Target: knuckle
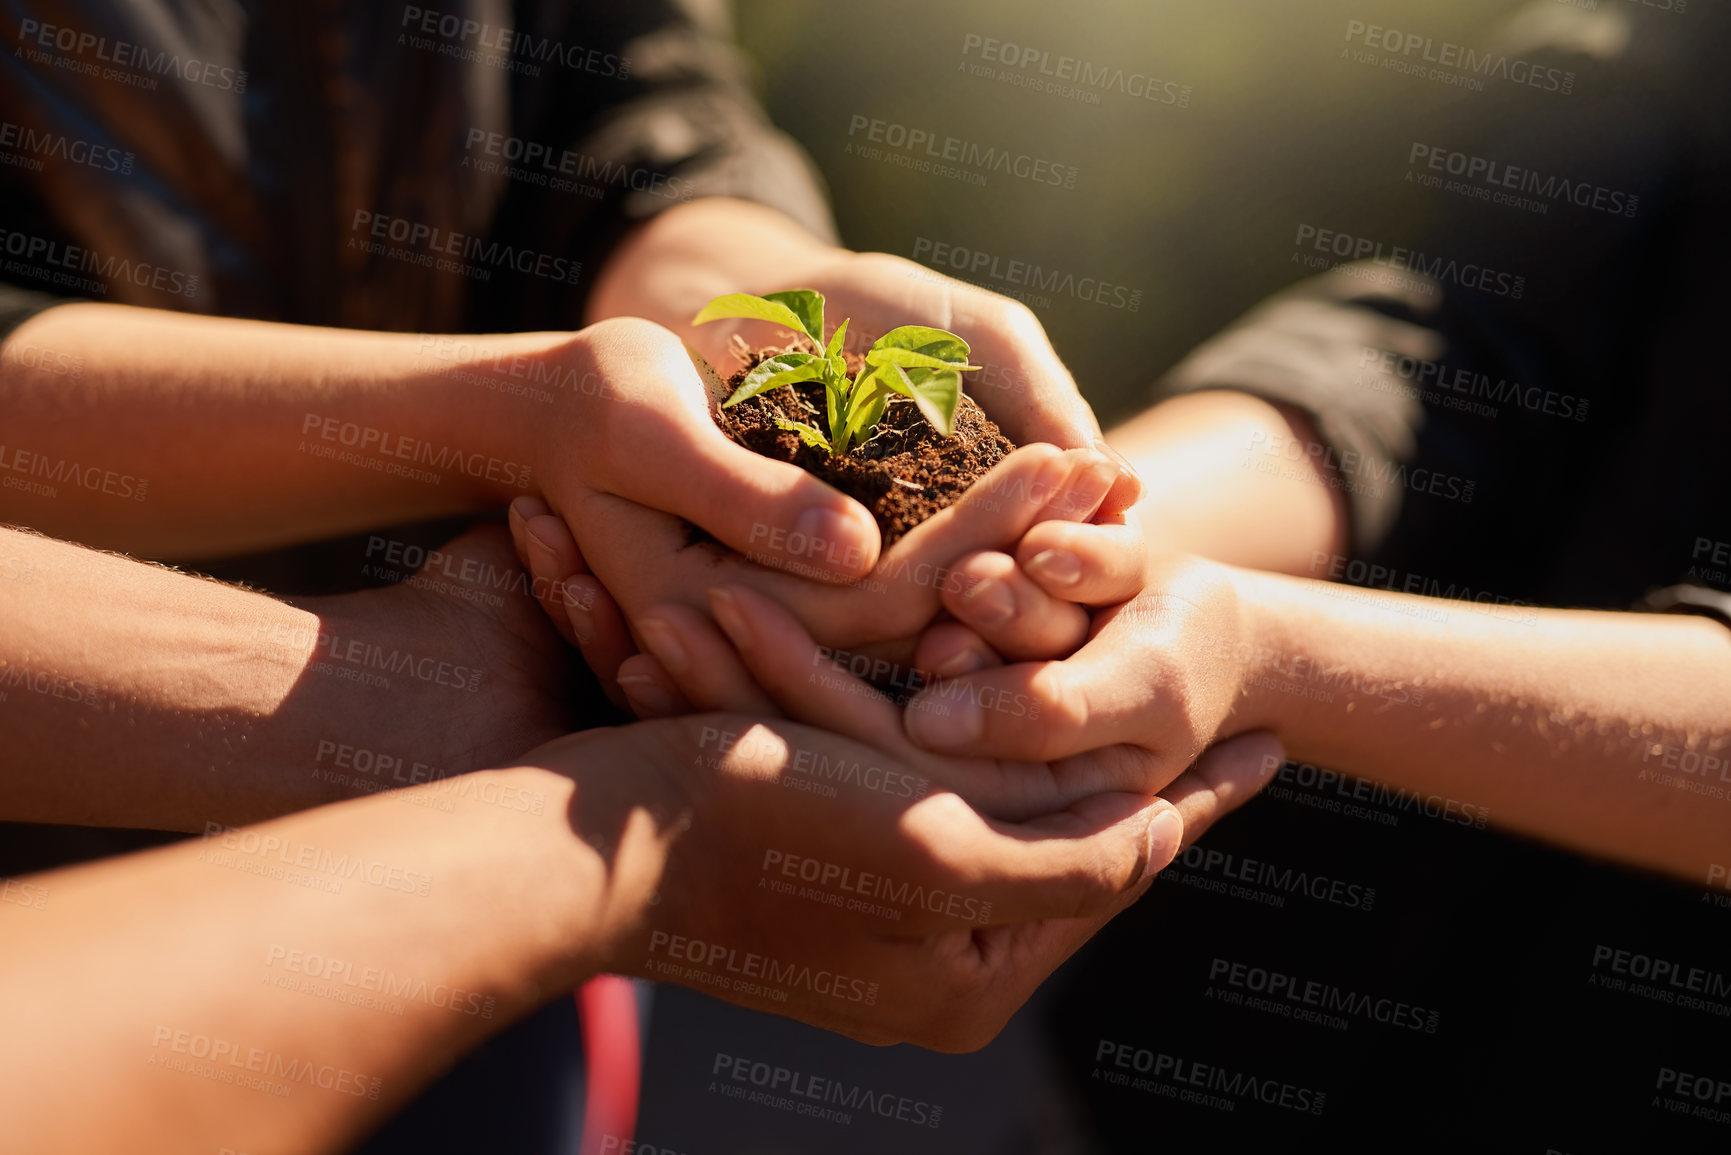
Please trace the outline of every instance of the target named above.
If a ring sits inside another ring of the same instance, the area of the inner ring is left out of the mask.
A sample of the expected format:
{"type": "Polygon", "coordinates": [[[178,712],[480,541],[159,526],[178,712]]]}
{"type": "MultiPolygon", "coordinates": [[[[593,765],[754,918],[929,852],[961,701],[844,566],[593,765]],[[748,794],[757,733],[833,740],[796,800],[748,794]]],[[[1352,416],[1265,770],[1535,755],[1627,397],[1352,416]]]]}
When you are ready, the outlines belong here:
{"type": "Polygon", "coordinates": [[[1028,682],[1028,694],[1032,704],[1038,706],[1037,760],[1049,760],[1064,751],[1074,738],[1086,731],[1091,711],[1085,692],[1066,676],[1060,662],[1048,662],[1028,682]]]}

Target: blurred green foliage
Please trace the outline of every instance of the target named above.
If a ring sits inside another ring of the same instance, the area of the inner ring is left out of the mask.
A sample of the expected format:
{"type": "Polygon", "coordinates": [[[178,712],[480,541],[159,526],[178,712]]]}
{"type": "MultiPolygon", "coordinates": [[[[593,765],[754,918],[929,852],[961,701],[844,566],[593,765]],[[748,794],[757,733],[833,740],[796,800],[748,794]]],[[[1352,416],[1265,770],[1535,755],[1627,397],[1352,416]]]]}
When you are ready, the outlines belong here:
{"type": "Polygon", "coordinates": [[[1187,351],[1267,294],[1309,272],[1291,261],[1300,222],[1398,241],[1438,210],[1437,196],[1404,181],[1410,146],[1439,132],[1456,102],[1497,101],[1498,91],[1470,92],[1356,62],[1345,52],[1347,24],[1355,20],[1465,44],[1486,45],[1498,26],[1526,4],[1498,0],[973,0],[735,0],[739,38],[758,63],[770,113],[813,155],[829,183],[843,237],[852,246],[919,258],[951,275],[966,275],[931,258],[939,242],[995,259],[971,280],[1001,290],[1012,261],[1141,292],[1136,311],[1022,285],[1021,290],[1107,424],[1144,404],[1149,384],[1187,351]],[[857,115],[1077,169],[1073,189],[992,171],[983,186],[861,157],[857,115]],[[1110,82],[1067,86],[1090,95],[1046,91],[1040,66],[1056,71],[1065,55],[1100,70],[1188,87],[1187,105],[1131,96],[1110,82]],[[1022,69],[980,60],[987,38],[1044,54],[1022,69]]]}

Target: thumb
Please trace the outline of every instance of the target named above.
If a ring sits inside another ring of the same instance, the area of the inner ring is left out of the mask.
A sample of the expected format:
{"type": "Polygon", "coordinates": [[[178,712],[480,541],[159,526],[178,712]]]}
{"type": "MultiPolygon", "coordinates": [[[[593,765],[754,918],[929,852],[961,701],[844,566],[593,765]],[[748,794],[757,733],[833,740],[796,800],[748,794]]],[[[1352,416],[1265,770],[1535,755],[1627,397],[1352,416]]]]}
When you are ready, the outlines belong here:
{"type": "Polygon", "coordinates": [[[1177,779],[1160,793],[1177,808],[1184,822],[1183,847],[1190,846],[1217,821],[1242,805],[1270,781],[1284,759],[1284,747],[1275,735],[1267,731],[1251,731],[1220,742],[1209,748],[1177,779]]]}
{"type": "Polygon", "coordinates": [[[658,358],[664,379],[674,386],[665,406],[645,407],[626,435],[607,447],[614,477],[630,480],[613,488],[617,496],[682,517],[757,564],[820,580],[850,581],[869,573],[877,563],[882,541],[873,515],[862,505],[795,465],[763,456],[732,441],[714,422],[714,395],[681,345],[669,336],[658,358]]]}

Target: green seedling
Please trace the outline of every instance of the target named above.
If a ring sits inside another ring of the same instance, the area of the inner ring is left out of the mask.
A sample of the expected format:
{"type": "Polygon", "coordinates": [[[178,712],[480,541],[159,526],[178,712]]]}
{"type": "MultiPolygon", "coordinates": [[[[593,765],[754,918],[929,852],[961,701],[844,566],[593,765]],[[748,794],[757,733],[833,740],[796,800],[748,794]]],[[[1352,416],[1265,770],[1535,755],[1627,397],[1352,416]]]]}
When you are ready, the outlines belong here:
{"type": "Polygon", "coordinates": [[[797,434],[805,443],[838,457],[873,434],[892,393],[912,400],[926,420],[945,437],[953,436],[955,415],[962,394],[960,373],[980,368],[967,363],[970,348],[962,338],[943,330],[924,326],[901,326],[885,334],[870,347],[863,368],[850,381],[841,351],[849,319],[843,319],[826,346],[824,339],[824,297],[814,290],[798,289],[758,296],[728,293],[711,301],[693,318],[693,325],[726,318],[763,320],[778,324],[811,342],[814,352],[787,352],[768,359],[753,368],[723,405],[725,409],[773,388],[809,381],[821,381],[827,400],[827,434],[807,423],[777,418],[777,426],[797,434]]]}

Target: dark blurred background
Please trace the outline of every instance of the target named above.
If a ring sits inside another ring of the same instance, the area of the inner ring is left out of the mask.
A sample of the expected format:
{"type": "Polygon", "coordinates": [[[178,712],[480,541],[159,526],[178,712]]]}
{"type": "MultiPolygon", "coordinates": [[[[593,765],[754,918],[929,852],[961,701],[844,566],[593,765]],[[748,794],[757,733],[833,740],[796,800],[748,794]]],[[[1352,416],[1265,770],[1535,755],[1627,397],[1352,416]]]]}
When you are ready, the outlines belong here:
{"type": "Polygon", "coordinates": [[[1141,291],[1136,311],[934,266],[1024,299],[1035,311],[1106,425],[1143,404],[1148,384],[1189,350],[1269,292],[1313,272],[1290,262],[1299,222],[1371,235],[1409,236],[1446,198],[1404,181],[1410,147],[1454,102],[1497,102],[1499,83],[1477,94],[1343,58],[1349,20],[1483,48],[1518,14],[1529,21],[1575,5],[1487,0],[1087,0],[1053,3],[1030,0],[735,0],[738,35],[761,69],[761,87],[773,118],[811,152],[829,184],[843,238],[849,246],[915,257],[920,238],[1043,268],[1141,291]],[[983,188],[849,154],[850,124],[856,114],[1077,167],[1075,188],[1054,187],[993,172],[983,188]],[[1060,56],[1189,88],[1187,107],[1091,86],[1097,104],[996,79],[998,72],[1039,75],[980,59],[987,39],[1038,50],[1054,70],[1060,56]]]}

